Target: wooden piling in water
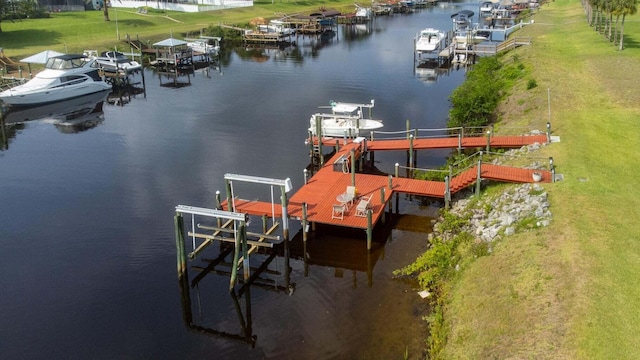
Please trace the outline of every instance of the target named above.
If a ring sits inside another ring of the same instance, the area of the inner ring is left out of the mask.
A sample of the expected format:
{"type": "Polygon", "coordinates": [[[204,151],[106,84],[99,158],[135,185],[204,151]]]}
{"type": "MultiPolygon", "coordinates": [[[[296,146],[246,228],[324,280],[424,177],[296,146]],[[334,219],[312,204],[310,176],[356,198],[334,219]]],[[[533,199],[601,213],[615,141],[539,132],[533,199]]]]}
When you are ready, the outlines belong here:
{"type": "Polygon", "coordinates": [[[174,216],[174,222],[176,243],[177,265],[177,270],[179,279],[187,275],[187,260],[185,248],[184,233],[184,223],[182,214],[176,213],[174,216]]]}

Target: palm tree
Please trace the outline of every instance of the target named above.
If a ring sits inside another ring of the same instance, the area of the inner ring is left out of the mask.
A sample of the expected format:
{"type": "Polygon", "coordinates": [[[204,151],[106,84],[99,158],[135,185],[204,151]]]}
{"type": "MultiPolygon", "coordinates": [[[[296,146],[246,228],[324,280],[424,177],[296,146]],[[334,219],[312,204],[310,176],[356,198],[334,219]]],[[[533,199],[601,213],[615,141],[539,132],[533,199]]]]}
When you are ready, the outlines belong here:
{"type": "Polygon", "coordinates": [[[614,11],[615,15],[622,15],[622,20],[620,29],[619,50],[623,50],[624,32],[624,24],[626,15],[634,15],[637,11],[637,0],[620,0],[620,1],[614,11]]]}
{"type": "Polygon", "coordinates": [[[108,8],[109,0],[99,0],[99,3],[102,4],[104,17],[104,21],[110,21],[109,17],[108,8]]]}

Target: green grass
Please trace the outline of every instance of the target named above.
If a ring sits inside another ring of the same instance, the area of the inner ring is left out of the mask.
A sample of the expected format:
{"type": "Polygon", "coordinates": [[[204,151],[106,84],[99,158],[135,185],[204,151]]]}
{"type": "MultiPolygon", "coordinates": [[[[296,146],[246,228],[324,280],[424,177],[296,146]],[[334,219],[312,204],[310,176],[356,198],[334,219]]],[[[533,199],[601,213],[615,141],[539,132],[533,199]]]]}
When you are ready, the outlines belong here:
{"type": "Polygon", "coordinates": [[[449,339],[442,358],[627,359],[640,358],[640,311],[636,308],[640,294],[640,229],[636,224],[640,216],[640,190],[637,177],[640,173],[640,157],[636,155],[640,142],[640,113],[638,71],[640,67],[640,48],[636,39],[640,37],[640,15],[628,17],[625,27],[627,47],[621,52],[588,27],[579,0],[559,0],[544,6],[535,17],[535,24],[523,28],[516,36],[532,36],[533,45],[517,49],[514,53],[532,69],[529,78],[535,79],[537,87],[527,90],[525,79],[502,106],[501,117],[504,123],[542,124],[548,120],[547,90],[551,95],[551,128],[563,141],[544,148],[539,155],[554,157],[558,172],[566,176],[564,181],[544,186],[549,192],[554,220],[549,228],[530,231],[509,238],[496,245],[491,256],[478,259],[454,285],[447,307],[449,339]],[[517,104],[528,103],[526,110],[517,104]]]}
{"type": "Polygon", "coordinates": [[[104,21],[103,11],[97,11],[52,13],[49,19],[28,19],[20,21],[5,21],[1,22],[0,44],[4,49],[5,55],[17,59],[23,58],[48,49],[69,53],[82,51],[86,49],[95,49],[100,51],[117,47],[124,51],[131,51],[123,42],[127,33],[133,39],[138,38],[144,42],[153,43],[171,36],[180,38],[199,34],[201,29],[222,24],[238,26],[242,27],[258,16],[267,19],[279,18],[278,14],[308,13],[321,7],[338,9],[343,12],[354,11],[353,1],[343,0],[329,0],[284,2],[278,1],[273,4],[269,0],[254,1],[254,7],[195,13],[169,12],[162,13],[150,12],[146,14],[137,13],[135,9],[110,8],[109,13],[110,22],[104,21]]]}

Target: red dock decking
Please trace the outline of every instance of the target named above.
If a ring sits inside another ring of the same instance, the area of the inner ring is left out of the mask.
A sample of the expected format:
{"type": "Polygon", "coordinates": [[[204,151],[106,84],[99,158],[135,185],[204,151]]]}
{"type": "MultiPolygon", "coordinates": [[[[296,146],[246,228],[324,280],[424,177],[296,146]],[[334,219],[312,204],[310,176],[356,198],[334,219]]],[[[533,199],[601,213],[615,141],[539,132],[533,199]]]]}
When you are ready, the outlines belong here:
{"type": "MultiPolygon", "coordinates": [[[[307,221],[312,222],[356,228],[367,229],[367,217],[356,216],[357,198],[345,213],[343,219],[332,218],[333,205],[338,204],[337,197],[345,192],[347,187],[351,185],[352,174],[333,170],[333,162],[326,162],[318,172],[289,199],[288,216],[297,219],[302,219],[302,205],[307,203],[307,221]]],[[[394,192],[404,193],[444,199],[446,187],[444,182],[421,180],[355,173],[355,184],[358,197],[371,196],[370,207],[372,214],[372,224],[376,224],[384,213],[384,209],[394,192]]],[[[532,175],[534,171],[542,174],[542,182],[551,182],[552,172],[488,164],[481,164],[481,178],[499,181],[525,183],[534,182],[532,175]]],[[[275,210],[275,216],[282,216],[281,204],[273,204],[266,202],[235,199],[235,211],[258,216],[269,215],[275,210]]],[[[491,138],[490,146],[501,147],[519,147],[529,144],[546,142],[546,135],[532,135],[530,136],[495,136],[491,138]]],[[[413,149],[457,148],[459,144],[458,138],[450,138],[413,139],[413,149]]],[[[452,178],[449,185],[451,195],[476,182],[478,173],[476,165],[452,178]]],[[[367,150],[371,151],[388,150],[409,150],[409,140],[375,140],[366,142],[367,150]]],[[[360,154],[362,143],[347,142],[337,151],[333,158],[338,158],[343,155],[348,157],[352,149],[360,154]]],[[[488,139],[481,137],[462,139],[463,147],[485,147],[488,139]]],[[[227,209],[226,200],[222,207],[227,209]]]]}

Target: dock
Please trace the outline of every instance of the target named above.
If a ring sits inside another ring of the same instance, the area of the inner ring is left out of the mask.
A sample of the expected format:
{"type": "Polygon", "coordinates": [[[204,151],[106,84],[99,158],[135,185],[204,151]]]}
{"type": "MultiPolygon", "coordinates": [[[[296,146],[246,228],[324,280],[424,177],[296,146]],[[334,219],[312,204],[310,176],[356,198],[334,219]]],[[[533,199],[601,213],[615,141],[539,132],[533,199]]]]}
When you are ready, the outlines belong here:
{"type": "MultiPolygon", "coordinates": [[[[373,229],[380,223],[384,224],[393,212],[395,194],[395,208],[399,208],[399,193],[443,199],[447,208],[453,194],[474,185],[477,196],[483,180],[517,183],[554,182],[556,177],[553,159],[549,158],[549,170],[513,167],[483,162],[483,150],[470,156],[464,167],[454,172],[451,166],[443,181],[414,179],[412,175],[417,150],[479,148],[488,152],[492,148],[517,148],[531,144],[559,141],[559,137],[550,135],[550,124],[547,122],[547,133],[535,132],[523,135],[494,136],[490,131],[464,135],[464,129],[458,129],[458,135],[415,137],[419,132],[415,129],[404,138],[377,138],[375,132],[368,138],[307,138],[314,168],[313,158],[318,157],[320,161],[316,172],[310,175],[307,168],[304,172],[304,183],[291,197],[287,194],[293,190],[291,179],[276,179],[234,174],[225,174],[226,199],[222,200],[220,192],[216,192],[216,209],[177,205],[174,220],[176,239],[178,276],[185,282],[188,259],[195,259],[205,249],[216,241],[233,246],[219,257],[223,259],[233,251],[233,257],[228,274],[230,278],[229,290],[234,293],[236,284],[240,281],[247,285],[261,273],[250,266],[249,256],[260,249],[281,248],[289,259],[289,221],[296,220],[301,222],[303,244],[307,242],[308,233],[319,224],[366,231],[366,251],[372,251],[373,229]],[[365,163],[373,164],[373,154],[377,151],[407,151],[408,157],[407,177],[399,177],[399,164],[395,165],[395,174],[381,175],[362,172],[365,163]],[[271,202],[243,199],[234,193],[234,182],[242,182],[271,187],[271,202]],[[248,228],[253,217],[262,218],[262,231],[250,232],[248,228]],[[323,154],[323,144],[336,149],[325,162],[323,154]],[[191,239],[193,251],[188,254],[186,248],[187,239],[191,239]],[[274,197],[274,190],[280,188],[279,205],[274,197]],[[282,235],[275,235],[277,228],[282,228],[282,235]],[[185,216],[190,216],[191,223],[185,223],[185,216]],[[241,268],[244,280],[239,279],[241,268]]],[[[433,129],[445,132],[451,134],[453,129],[433,129]]],[[[291,289],[287,283],[284,289],[291,289]]]]}
{"type": "MultiPolygon", "coordinates": [[[[421,180],[406,178],[356,173],[351,171],[345,172],[336,166],[335,161],[328,161],[290,198],[288,213],[292,219],[302,220],[304,216],[302,207],[306,207],[306,218],[308,222],[363,229],[367,229],[380,221],[393,195],[400,193],[443,199],[475,183],[480,179],[519,183],[532,183],[535,170],[488,164],[477,165],[451,178],[447,189],[445,182],[421,180]],[[369,207],[371,218],[355,215],[357,201],[347,208],[342,219],[332,217],[332,210],[338,196],[345,192],[346,186],[356,186],[358,199],[371,196],[369,207]]],[[[488,141],[483,137],[468,137],[459,142],[457,138],[443,138],[415,139],[411,145],[409,140],[375,140],[364,143],[351,142],[342,146],[330,159],[337,159],[351,158],[353,152],[357,161],[364,156],[366,152],[398,150],[454,149],[460,146],[467,148],[485,147],[488,141]]],[[[527,136],[494,136],[490,141],[490,146],[496,148],[516,148],[529,144],[547,142],[547,136],[543,134],[527,136]]],[[[271,213],[272,203],[237,199],[233,204],[236,212],[259,216],[271,213]]],[[[552,182],[552,171],[543,170],[541,182],[552,182]]],[[[228,201],[222,203],[223,209],[228,209],[228,201]]],[[[276,209],[276,216],[282,216],[282,212],[276,209]]]]}

